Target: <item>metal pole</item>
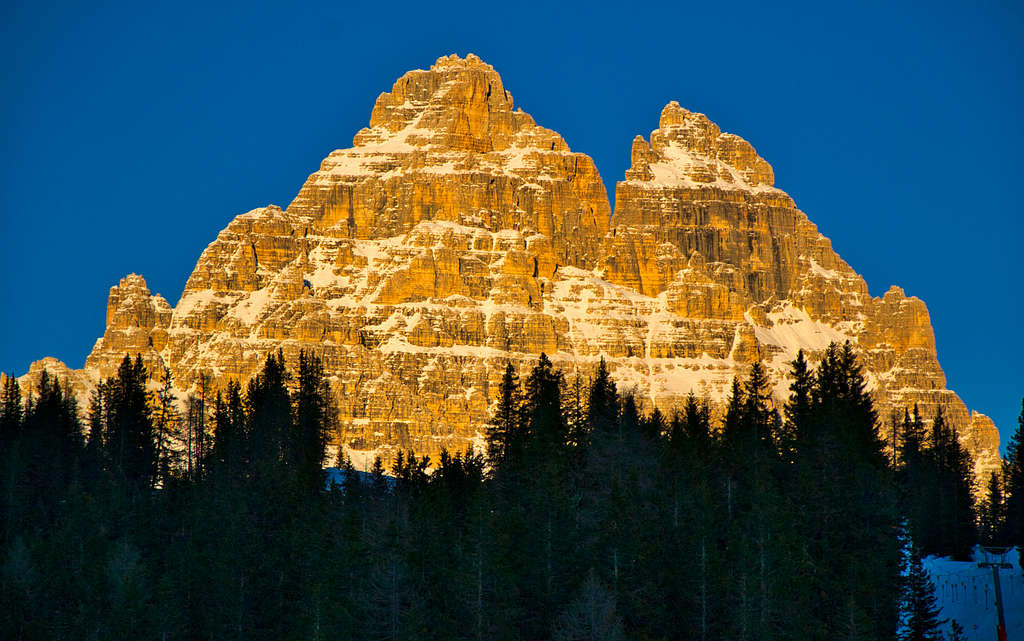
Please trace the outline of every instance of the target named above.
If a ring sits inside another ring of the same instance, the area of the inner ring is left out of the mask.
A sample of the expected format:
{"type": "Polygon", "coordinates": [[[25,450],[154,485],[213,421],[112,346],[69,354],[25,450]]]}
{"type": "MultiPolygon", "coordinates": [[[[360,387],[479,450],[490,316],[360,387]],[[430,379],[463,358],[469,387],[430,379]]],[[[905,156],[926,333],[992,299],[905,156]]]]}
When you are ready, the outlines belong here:
{"type": "Polygon", "coordinates": [[[995,599],[998,616],[997,635],[998,641],[1007,641],[1002,599],[998,564],[992,564],[993,577],[995,588],[995,599]]]}
{"type": "Polygon", "coordinates": [[[1005,621],[1002,599],[1001,584],[999,576],[999,568],[1005,568],[1009,569],[1013,566],[1005,562],[1005,555],[1009,548],[992,546],[983,548],[986,558],[985,562],[978,563],[978,567],[991,567],[993,574],[993,582],[995,593],[995,603],[998,617],[997,621],[997,637],[998,641],[1007,641],[1005,621]],[[997,555],[1000,557],[998,561],[992,558],[997,555]]]}

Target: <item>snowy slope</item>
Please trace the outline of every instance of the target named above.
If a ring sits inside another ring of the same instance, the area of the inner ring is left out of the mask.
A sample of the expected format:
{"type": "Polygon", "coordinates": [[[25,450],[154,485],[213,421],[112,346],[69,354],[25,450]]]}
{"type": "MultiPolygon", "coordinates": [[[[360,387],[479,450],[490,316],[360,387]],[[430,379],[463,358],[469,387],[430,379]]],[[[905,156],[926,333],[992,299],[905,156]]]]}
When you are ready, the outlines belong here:
{"type": "MultiPolygon", "coordinates": [[[[935,593],[942,609],[941,618],[955,619],[964,627],[967,638],[972,641],[989,641],[996,638],[996,612],[991,568],[978,568],[977,561],[984,560],[984,555],[976,550],[974,562],[956,562],[948,558],[928,557],[923,562],[935,587],[935,593]]],[[[1007,627],[1007,636],[1010,641],[1024,640],[1024,574],[1018,562],[1018,551],[1009,552],[1006,559],[1014,568],[1000,570],[1000,576],[1007,627]]]]}

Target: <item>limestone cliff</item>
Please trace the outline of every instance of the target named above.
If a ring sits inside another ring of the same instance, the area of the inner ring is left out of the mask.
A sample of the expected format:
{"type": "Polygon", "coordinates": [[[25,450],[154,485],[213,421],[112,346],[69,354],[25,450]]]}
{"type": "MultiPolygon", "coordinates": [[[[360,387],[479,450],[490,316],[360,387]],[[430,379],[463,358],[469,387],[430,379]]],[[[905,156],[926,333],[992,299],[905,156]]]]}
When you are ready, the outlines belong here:
{"type": "MultiPolygon", "coordinates": [[[[734,368],[761,358],[772,371],[778,397],[784,398],[789,384],[784,375],[799,348],[813,360],[829,342],[850,340],[861,354],[878,411],[888,431],[890,413],[917,404],[929,419],[940,405],[960,431],[962,439],[976,457],[979,474],[998,468],[998,433],[990,419],[976,413],[971,416],[963,402],[949,389],[937,360],[934,336],[925,304],[894,286],[881,298],[870,297],[866,283],[832,249],[830,243],[784,193],[775,187],[772,169],[744,139],[721,131],[702,114],[691,113],[672,101],[662,111],[658,129],[650,134],[650,144],[638,135],[633,143],[631,167],[617,187],[611,234],[606,237],[600,268],[608,280],[664,301],[676,319],[685,318],[707,331],[715,328],[715,338],[675,336],[648,346],[647,356],[678,355],[703,356],[734,363],[734,368]]],[[[720,379],[712,396],[726,393],[720,379]]]]}
{"type": "Polygon", "coordinates": [[[141,353],[149,366],[166,365],[184,392],[206,373],[218,384],[253,375],[269,351],[280,349],[292,363],[301,348],[321,353],[338,397],[343,443],[359,459],[400,446],[435,454],[441,447],[460,448],[480,435],[506,361],[527,369],[543,350],[565,369],[588,375],[600,357],[606,357],[621,388],[635,391],[643,404],[669,410],[691,391],[721,401],[734,374],[742,376],[758,358],[768,365],[780,397],[785,396],[787,363],[802,347],[813,360],[831,340],[851,340],[863,355],[880,416],[917,402],[929,417],[937,405],[957,424],[983,472],[997,464],[998,434],[988,418],[968,410],[944,382],[926,307],[896,288],[877,299],[786,194],[773,186],[773,170],[747,142],[671,102],[648,140],[634,139],[631,167],[617,187],[614,216],[594,162],[518,109],[493,68],[472,56],[440,58],[429,70],[408,72],[377,99],[367,127],[356,134],[351,148],[331,152],[286,210],[271,205],[237,216],[202,253],[176,307],[149,293],[141,276],[129,276],[111,290],[106,330],[76,378],[82,388],[113,373],[125,352],[141,353]]]}

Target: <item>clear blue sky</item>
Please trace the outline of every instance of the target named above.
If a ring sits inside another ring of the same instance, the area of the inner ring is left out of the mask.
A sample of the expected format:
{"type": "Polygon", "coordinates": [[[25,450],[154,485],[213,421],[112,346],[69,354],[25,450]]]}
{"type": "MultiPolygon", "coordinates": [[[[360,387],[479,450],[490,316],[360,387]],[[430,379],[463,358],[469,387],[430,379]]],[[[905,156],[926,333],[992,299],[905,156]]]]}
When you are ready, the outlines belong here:
{"type": "Polygon", "coordinates": [[[441,54],[474,52],[497,68],[518,105],[594,159],[611,193],[628,164],[631,139],[654,130],[661,107],[672,98],[751,142],[774,167],[777,179],[878,296],[894,283],[928,303],[948,384],[973,408],[993,416],[1005,437],[1015,428],[1024,389],[1022,217],[1022,8],[1016,3],[811,3],[767,8],[768,3],[584,3],[491,2],[331,3],[300,9],[253,2],[211,7],[164,3],[5,3],[0,14],[4,279],[0,280],[0,370],[23,373],[32,360],[51,354],[78,368],[103,328],[107,289],[126,273],[139,272],[174,305],[200,252],[236,214],[271,203],[286,205],[330,150],[350,146],[353,133],[367,124],[374,99],[407,69],[426,68],[441,54]]]}

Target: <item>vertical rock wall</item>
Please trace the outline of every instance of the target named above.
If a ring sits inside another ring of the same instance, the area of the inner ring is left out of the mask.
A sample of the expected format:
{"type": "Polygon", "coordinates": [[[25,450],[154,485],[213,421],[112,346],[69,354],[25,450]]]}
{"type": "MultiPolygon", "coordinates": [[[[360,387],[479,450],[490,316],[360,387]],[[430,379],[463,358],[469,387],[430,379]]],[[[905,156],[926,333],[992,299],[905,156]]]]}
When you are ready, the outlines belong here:
{"type": "Polygon", "coordinates": [[[603,355],[621,389],[634,391],[645,406],[671,411],[690,391],[721,402],[734,375],[743,376],[757,359],[767,364],[780,399],[786,397],[788,363],[801,348],[813,359],[832,341],[850,340],[862,354],[881,417],[917,402],[928,417],[940,405],[957,425],[983,472],[998,464],[998,434],[989,419],[968,409],[945,385],[924,303],[895,288],[873,299],[864,283],[785,193],[773,186],[773,170],[744,139],[723,132],[705,117],[670,102],[648,140],[634,139],[631,167],[617,187],[614,217],[594,162],[517,108],[494,68],[471,56],[441,58],[428,70],[409,71],[377,99],[367,127],[356,134],[351,148],[331,152],[286,210],[272,205],[237,216],[203,252],[175,308],[149,293],[142,278],[131,274],[110,291],[106,329],[81,371],[66,370],[82,391],[113,373],[125,352],[140,353],[149,366],[167,365],[183,395],[206,373],[219,385],[253,376],[269,351],[281,349],[291,363],[302,348],[321,353],[338,397],[343,443],[360,460],[401,447],[431,454],[479,440],[506,361],[526,369],[544,351],[568,372],[588,376],[603,355]]]}

